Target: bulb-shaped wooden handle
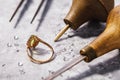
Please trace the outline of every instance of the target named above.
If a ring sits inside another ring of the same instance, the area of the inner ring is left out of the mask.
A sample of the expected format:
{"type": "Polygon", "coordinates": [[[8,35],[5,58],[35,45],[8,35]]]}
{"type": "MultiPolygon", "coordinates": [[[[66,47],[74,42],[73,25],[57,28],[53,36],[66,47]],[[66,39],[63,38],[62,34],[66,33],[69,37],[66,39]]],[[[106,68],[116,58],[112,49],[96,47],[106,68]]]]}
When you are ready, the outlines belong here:
{"type": "MultiPolygon", "coordinates": [[[[93,20],[104,21],[102,22],[106,21],[106,20],[108,16],[108,14],[110,11],[114,6],[114,0],[73,0],[73,2],[70,10],[66,17],[65,16],[64,22],[70,27],[75,30],[84,23],[90,20],[93,20]]],[[[57,41],[65,32],[68,28],[67,26],[66,28],[62,29],[58,35],[56,36],[55,41],[57,41]]]]}
{"type": "Polygon", "coordinates": [[[103,33],[99,36],[91,43],[80,51],[80,55],[81,54],[85,56],[87,56],[85,60],[86,61],[90,61],[95,58],[100,56],[112,50],[116,49],[120,49],[120,5],[116,7],[110,12],[110,13],[107,20],[106,28],[103,33]],[[92,53],[94,53],[92,54],[96,57],[91,58],[91,56],[90,56],[92,53]],[[91,53],[91,50],[94,51],[91,53]]]}
{"type": "Polygon", "coordinates": [[[87,21],[90,20],[94,20],[94,19],[102,21],[106,21],[109,11],[114,7],[114,0],[73,0],[73,2],[71,8],[69,12],[65,18],[64,20],[66,24],[69,24],[71,28],[75,30],[81,25],[87,21]]]}

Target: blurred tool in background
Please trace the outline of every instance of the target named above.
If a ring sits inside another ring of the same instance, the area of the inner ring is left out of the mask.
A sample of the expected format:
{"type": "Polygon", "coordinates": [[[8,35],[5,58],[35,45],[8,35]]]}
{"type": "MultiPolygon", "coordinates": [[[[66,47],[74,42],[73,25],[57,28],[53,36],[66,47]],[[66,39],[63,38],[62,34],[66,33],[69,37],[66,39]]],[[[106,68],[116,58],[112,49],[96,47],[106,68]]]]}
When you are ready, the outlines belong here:
{"type": "MultiPolygon", "coordinates": [[[[29,7],[30,5],[33,1],[34,0],[26,0],[26,5],[25,3],[24,7],[21,12],[18,19],[16,24],[15,27],[17,26],[17,25],[20,21],[22,17],[25,13],[29,7]]],[[[52,0],[46,0],[46,3],[45,7],[42,14],[42,19],[40,19],[39,25],[38,25],[39,27],[40,25],[48,10],[49,9],[52,2],[52,0]],[[46,8],[47,8],[47,9],[46,10],[46,8]]],[[[41,0],[39,5],[31,21],[32,24],[33,22],[36,17],[42,6],[45,1],[45,0],[41,0]]],[[[9,21],[10,23],[14,17],[22,5],[25,0],[21,0],[14,12],[9,21]]],[[[38,27],[37,27],[37,31],[38,29],[38,27]]]]}

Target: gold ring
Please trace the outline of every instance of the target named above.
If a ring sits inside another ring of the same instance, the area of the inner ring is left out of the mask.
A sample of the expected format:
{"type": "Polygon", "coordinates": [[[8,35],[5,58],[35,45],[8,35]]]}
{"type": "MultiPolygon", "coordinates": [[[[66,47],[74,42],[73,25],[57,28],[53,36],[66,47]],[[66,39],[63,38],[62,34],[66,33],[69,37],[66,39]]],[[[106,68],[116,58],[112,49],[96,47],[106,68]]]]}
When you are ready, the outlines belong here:
{"type": "Polygon", "coordinates": [[[46,63],[52,60],[53,60],[54,56],[54,51],[52,47],[53,46],[51,46],[47,43],[42,40],[36,36],[34,35],[30,35],[32,36],[28,39],[27,44],[27,54],[31,61],[38,64],[46,63]],[[35,48],[39,43],[40,42],[44,44],[50,48],[52,52],[50,57],[49,58],[45,60],[41,60],[35,59],[33,57],[33,53],[32,49],[36,49],[35,48]]]}

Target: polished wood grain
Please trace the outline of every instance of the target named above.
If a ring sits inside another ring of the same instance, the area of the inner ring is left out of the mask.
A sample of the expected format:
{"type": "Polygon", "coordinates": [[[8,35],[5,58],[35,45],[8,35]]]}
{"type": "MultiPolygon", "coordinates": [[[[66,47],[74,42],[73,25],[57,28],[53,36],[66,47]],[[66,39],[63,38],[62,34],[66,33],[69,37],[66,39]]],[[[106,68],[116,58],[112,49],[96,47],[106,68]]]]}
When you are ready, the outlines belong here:
{"type": "MultiPolygon", "coordinates": [[[[106,54],[106,53],[115,49],[120,49],[120,5],[116,7],[110,12],[110,13],[107,19],[106,28],[102,34],[99,34],[101,35],[97,37],[94,41],[90,43],[87,47],[91,47],[95,52],[96,56],[98,57],[104,54],[106,54]]],[[[81,51],[81,54],[87,56],[86,54],[89,54],[90,50],[86,49],[85,50],[85,46],[81,51]]]]}
{"type": "MultiPolygon", "coordinates": [[[[78,29],[79,27],[80,26],[84,23],[90,20],[96,20],[105,22],[108,16],[109,11],[112,9],[113,9],[114,5],[114,0],[73,0],[73,2],[69,12],[68,13],[65,18],[64,21],[66,24],[67,25],[74,30],[78,29]]],[[[60,32],[60,34],[59,32],[57,36],[62,36],[65,32],[65,30],[63,30],[67,28],[62,29],[60,32]]],[[[55,37],[55,41],[56,41],[61,37],[57,37],[56,39],[55,37]]]]}

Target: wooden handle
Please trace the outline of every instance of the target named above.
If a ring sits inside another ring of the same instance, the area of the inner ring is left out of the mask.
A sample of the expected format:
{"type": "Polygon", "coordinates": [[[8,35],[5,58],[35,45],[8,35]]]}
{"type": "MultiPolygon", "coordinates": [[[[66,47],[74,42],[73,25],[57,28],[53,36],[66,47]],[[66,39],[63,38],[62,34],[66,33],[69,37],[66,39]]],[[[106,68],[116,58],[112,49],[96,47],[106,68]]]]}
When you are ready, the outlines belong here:
{"type": "MultiPolygon", "coordinates": [[[[88,45],[90,47],[95,51],[97,57],[98,57],[106,53],[115,49],[120,49],[120,5],[116,7],[110,12],[110,13],[108,17],[107,22],[106,28],[102,34],[93,41],[93,42],[88,45]]],[[[89,49],[88,52],[86,49],[86,52],[84,47],[81,51],[84,51],[80,54],[88,56],[86,55],[90,53],[89,49]]]]}
{"type": "Polygon", "coordinates": [[[104,22],[107,20],[108,14],[109,13],[112,8],[113,10],[114,4],[114,0],[73,0],[72,5],[70,9],[70,10],[66,16],[64,20],[65,23],[70,25],[71,28],[75,30],[79,28],[82,24],[90,20],[96,20],[104,22]]]}

